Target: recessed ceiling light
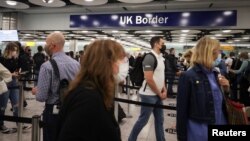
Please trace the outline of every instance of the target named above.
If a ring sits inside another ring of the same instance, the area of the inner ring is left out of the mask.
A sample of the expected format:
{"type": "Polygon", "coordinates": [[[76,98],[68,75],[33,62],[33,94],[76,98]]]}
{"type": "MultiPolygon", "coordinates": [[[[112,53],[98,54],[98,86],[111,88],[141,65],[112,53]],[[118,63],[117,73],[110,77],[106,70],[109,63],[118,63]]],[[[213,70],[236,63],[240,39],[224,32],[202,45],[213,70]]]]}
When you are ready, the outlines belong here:
{"type": "Polygon", "coordinates": [[[17,2],[12,0],[7,0],[6,3],[7,4],[11,6],[16,6],[17,4],[17,2]]]}
{"type": "Polygon", "coordinates": [[[218,36],[222,36],[222,34],[215,34],[215,36],[220,37],[218,36]]]}
{"type": "Polygon", "coordinates": [[[147,33],[151,33],[153,31],[149,30],[144,31],[147,33]]]}
{"type": "Polygon", "coordinates": [[[250,39],[250,37],[243,37],[243,39],[247,39],[245,40],[250,39]]]}
{"type": "Polygon", "coordinates": [[[116,30],[111,31],[114,33],[118,33],[118,31],[116,30]]]}
{"type": "Polygon", "coordinates": [[[182,32],[186,33],[190,31],[188,30],[181,30],[181,32],[182,32]]]}
{"type": "Polygon", "coordinates": [[[234,12],[230,11],[225,11],[223,14],[226,16],[228,16],[232,14],[234,12]]]}
{"type": "Polygon", "coordinates": [[[224,30],[221,32],[227,33],[231,32],[231,30],[224,30]]]}
{"type": "Polygon", "coordinates": [[[189,17],[190,15],[190,13],[189,12],[186,12],[182,13],[182,16],[185,17],[189,17]]]}
{"type": "Polygon", "coordinates": [[[54,2],[54,0],[43,0],[44,3],[48,3],[49,4],[54,2]]]}
{"type": "Polygon", "coordinates": [[[93,2],[95,0],[85,0],[85,2],[93,2]]]}
{"type": "Polygon", "coordinates": [[[80,31],[83,33],[88,33],[88,31],[80,31]]]}

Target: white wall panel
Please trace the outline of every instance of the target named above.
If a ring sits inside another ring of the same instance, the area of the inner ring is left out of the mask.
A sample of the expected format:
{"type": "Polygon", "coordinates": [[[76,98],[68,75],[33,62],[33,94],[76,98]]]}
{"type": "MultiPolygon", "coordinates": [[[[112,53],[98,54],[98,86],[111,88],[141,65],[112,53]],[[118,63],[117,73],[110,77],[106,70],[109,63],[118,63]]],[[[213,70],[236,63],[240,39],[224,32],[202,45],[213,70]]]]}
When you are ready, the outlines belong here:
{"type": "Polygon", "coordinates": [[[18,25],[18,29],[21,30],[69,30],[70,17],[68,13],[57,14],[53,14],[49,13],[51,14],[19,14],[18,25]]]}

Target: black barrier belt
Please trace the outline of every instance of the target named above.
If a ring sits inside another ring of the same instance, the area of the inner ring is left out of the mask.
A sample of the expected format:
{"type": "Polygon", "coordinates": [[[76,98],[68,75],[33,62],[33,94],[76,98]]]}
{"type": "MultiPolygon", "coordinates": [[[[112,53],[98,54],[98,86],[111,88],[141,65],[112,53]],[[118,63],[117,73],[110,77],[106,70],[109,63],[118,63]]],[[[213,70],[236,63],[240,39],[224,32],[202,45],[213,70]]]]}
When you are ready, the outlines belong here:
{"type": "Polygon", "coordinates": [[[38,79],[19,79],[19,81],[38,81],[38,79]]]}
{"type": "Polygon", "coordinates": [[[176,110],[176,107],[164,105],[153,104],[142,102],[141,102],[130,100],[118,98],[115,98],[115,101],[126,103],[138,105],[151,107],[165,109],[172,110],[176,110]]]}
{"type": "Polygon", "coordinates": [[[135,89],[139,90],[141,88],[137,86],[122,85],[121,86],[126,88],[135,89]]]}
{"type": "Polygon", "coordinates": [[[13,122],[24,123],[31,124],[32,122],[32,118],[19,117],[9,116],[0,116],[0,120],[8,121],[13,122]]]}
{"type": "MultiPolygon", "coordinates": [[[[139,90],[141,88],[137,86],[122,85],[121,86],[126,88],[135,89],[139,90]]],[[[172,93],[176,95],[178,93],[172,93]]]]}
{"type": "Polygon", "coordinates": [[[25,87],[24,85],[23,90],[26,91],[32,91],[32,88],[30,87],[25,87]]]}
{"type": "MultiPolygon", "coordinates": [[[[32,118],[20,117],[8,116],[4,115],[6,116],[0,116],[0,120],[2,120],[12,122],[24,123],[28,124],[32,124],[32,118]]],[[[40,128],[41,128],[45,126],[44,122],[40,120],[39,123],[40,128]]]]}

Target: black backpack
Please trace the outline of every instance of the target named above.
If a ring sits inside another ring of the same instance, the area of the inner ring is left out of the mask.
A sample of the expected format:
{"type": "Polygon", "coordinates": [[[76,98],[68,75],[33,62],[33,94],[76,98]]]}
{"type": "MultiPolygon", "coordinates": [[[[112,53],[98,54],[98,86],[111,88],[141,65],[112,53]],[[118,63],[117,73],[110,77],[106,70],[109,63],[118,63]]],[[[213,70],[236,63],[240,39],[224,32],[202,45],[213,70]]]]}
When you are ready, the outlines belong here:
{"type": "Polygon", "coordinates": [[[143,67],[142,63],[144,59],[147,55],[152,55],[154,59],[154,69],[152,70],[155,70],[157,66],[157,60],[155,56],[152,52],[146,54],[142,57],[137,59],[136,60],[134,67],[131,71],[130,74],[130,78],[133,83],[137,86],[142,86],[142,84],[144,80],[144,76],[143,67]]]}
{"type": "Polygon", "coordinates": [[[44,63],[46,58],[44,54],[42,53],[36,53],[33,58],[34,60],[35,68],[36,70],[40,70],[41,65],[44,63]]]}
{"type": "Polygon", "coordinates": [[[64,98],[64,96],[68,89],[69,83],[70,82],[66,79],[65,78],[61,80],[60,78],[60,74],[57,63],[56,62],[54,59],[50,59],[50,62],[52,66],[54,73],[59,84],[59,86],[57,92],[59,96],[59,100],[56,103],[56,104],[58,107],[59,110],[60,108],[61,104],[62,105],[64,98]]]}
{"type": "Polygon", "coordinates": [[[244,78],[249,81],[247,82],[250,82],[250,61],[248,61],[248,63],[247,67],[244,71],[243,74],[243,78],[244,78]]]}

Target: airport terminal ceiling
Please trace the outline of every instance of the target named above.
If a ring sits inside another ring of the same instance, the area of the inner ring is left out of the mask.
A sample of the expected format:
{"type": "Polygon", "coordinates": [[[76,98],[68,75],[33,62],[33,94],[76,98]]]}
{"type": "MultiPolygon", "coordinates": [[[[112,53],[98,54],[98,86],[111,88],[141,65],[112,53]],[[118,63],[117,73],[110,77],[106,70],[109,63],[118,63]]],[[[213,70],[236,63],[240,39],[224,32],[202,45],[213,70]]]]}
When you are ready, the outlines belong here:
{"type": "MultiPolygon", "coordinates": [[[[165,40],[169,43],[181,43],[185,44],[194,43],[202,37],[204,36],[208,36],[212,38],[220,40],[222,43],[230,45],[237,46],[242,45],[240,46],[250,47],[250,30],[248,29],[234,30],[230,29],[215,29],[211,30],[189,29],[185,28],[180,30],[152,30],[148,29],[142,30],[89,30],[72,30],[62,31],[64,34],[67,40],[74,40],[91,41],[95,39],[101,38],[110,39],[114,39],[133,44],[138,46],[150,48],[148,43],[150,39],[154,36],[163,36],[165,40]]],[[[41,40],[39,41],[45,40],[46,36],[53,31],[19,31],[19,37],[22,41],[41,40]]]]}
{"type": "Polygon", "coordinates": [[[15,11],[13,12],[34,13],[64,13],[68,12],[75,13],[79,12],[92,14],[93,13],[105,13],[116,12],[123,13],[135,12],[139,11],[142,12],[151,11],[182,10],[196,10],[207,9],[211,10],[221,8],[250,7],[250,0],[0,0],[0,12],[8,12],[15,11]]]}
{"type": "MultiPolygon", "coordinates": [[[[0,12],[13,12],[29,14],[56,13],[71,13],[92,14],[116,12],[117,13],[126,13],[149,12],[178,11],[184,11],[188,10],[195,11],[225,9],[233,9],[241,7],[245,8],[250,6],[250,0],[11,0],[12,5],[7,4],[8,0],[0,0],[0,12]]],[[[87,30],[89,28],[83,29],[61,30],[65,35],[67,40],[77,40],[90,41],[96,38],[107,38],[116,39],[143,46],[141,43],[148,44],[148,40],[153,36],[163,36],[168,42],[177,43],[193,43],[203,36],[209,36],[217,39],[224,43],[235,45],[246,44],[244,45],[250,47],[250,28],[245,28],[243,29],[231,27],[217,27],[207,28],[203,27],[199,28],[193,27],[180,27],[168,28],[170,27],[155,28],[146,27],[144,28],[132,28],[124,29],[116,28],[87,30]]],[[[47,34],[53,30],[19,30],[19,39],[24,40],[44,40],[47,34]]]]}

